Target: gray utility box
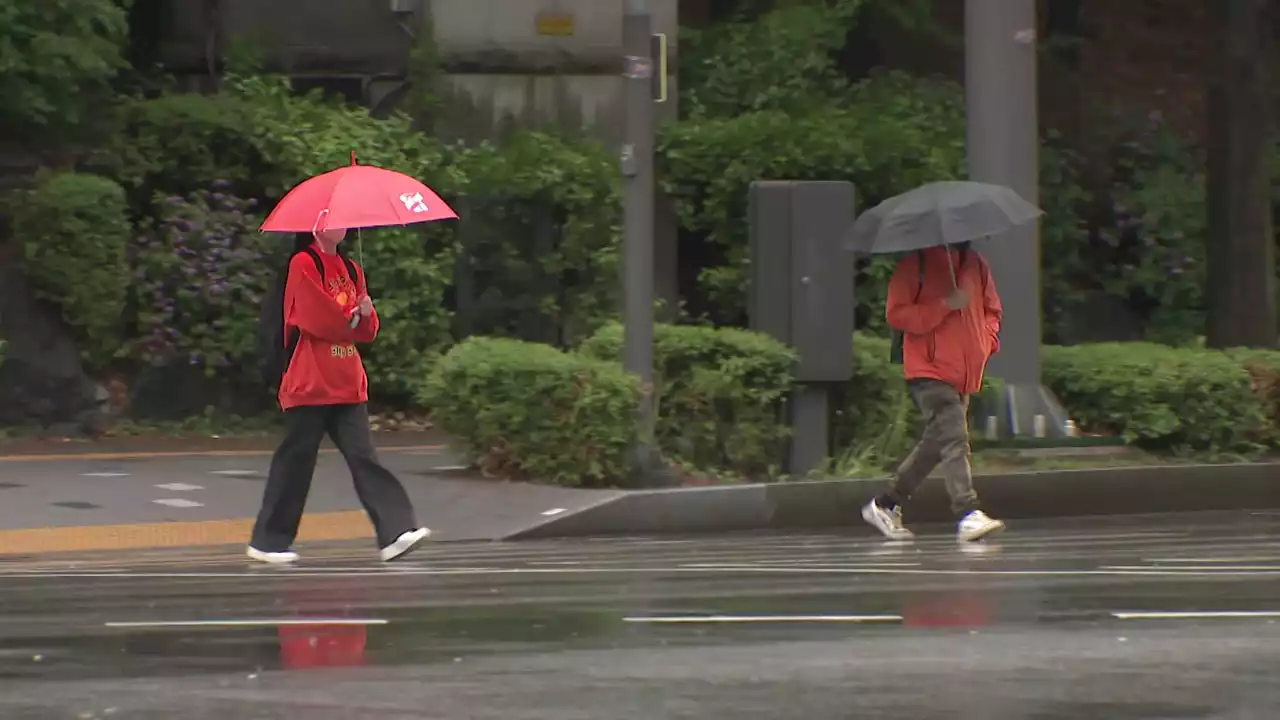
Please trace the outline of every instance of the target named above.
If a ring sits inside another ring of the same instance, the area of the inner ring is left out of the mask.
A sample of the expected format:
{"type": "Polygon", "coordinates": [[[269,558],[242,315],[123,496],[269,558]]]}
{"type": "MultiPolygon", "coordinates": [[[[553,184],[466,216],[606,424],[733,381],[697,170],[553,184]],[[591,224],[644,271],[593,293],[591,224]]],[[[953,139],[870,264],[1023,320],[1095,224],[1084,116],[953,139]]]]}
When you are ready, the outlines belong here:
{"type": "Polygon", "coordinates": [[[749,188],[749,212],[751,271],[748,306],[751,328],[775,337],[796,351],[795,384],[789,403],[792,437],[786,472],[801,476],[819,468],[830,453],[829,385],[848,381],[852,375],[852,348],[854,324],[854,258],[843,246],[843,239],[854,219],[855,190],[848,182],[756,181],[749,188]]]}
{"type": "Polygon", "coordinates": [[[798,352],[797,382],[845,382],[852,376],[852,336],[854,329],[854,261],[850,253],[842,247],[842,241],[854,218],[855,190],[849,182],[756,181],[749,188],[749,213],[751,273],[748,307],[751,328],[777,338],[798,352]]]}

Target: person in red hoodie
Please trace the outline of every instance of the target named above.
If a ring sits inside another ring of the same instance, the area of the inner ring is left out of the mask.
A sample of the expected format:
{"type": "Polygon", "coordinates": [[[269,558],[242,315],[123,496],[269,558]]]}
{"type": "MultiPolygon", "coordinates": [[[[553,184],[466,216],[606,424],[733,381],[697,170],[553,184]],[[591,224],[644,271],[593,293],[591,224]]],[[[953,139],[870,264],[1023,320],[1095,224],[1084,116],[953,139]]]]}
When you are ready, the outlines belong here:
{"type": "Polygon", "coordinates": [[[351,277],[346,262],[337,251],[347,232],[337,228],[316,233],[312,249],[324,265],[322,276],[309,252],[295,252],[289,263],[285,284],[283,321],[285,340],[297,336],[297,343],[280,383],[278,399],[285,416],[285,435],[272,459],[261,507],[246,554],[257,561],[279,564],[296,562],[298,555],[292,550],[308,495],[322,438],[328,434],[347,462],[359,498],[376,531],[382,561],[399,559],[429,536],[429,529],[418,525],[410,499],[401,483],[377,458],[367,412],[368,380],[356,343],[370,343],[376,338],[380,325],[362,269],[351,263],[357,277],[351,277]]]}
{"type": "Polygon", "coordinates": [[[923,418],[924,428],[920,441],[892,477],[886,491],[863,508],[862,518],[891,540],[908,540],[914,535],[902,525],[902,508],[933,470],[940,466],[953,511],[959,520],[958,539],[974,542],[1004,529],[1004,523],[988,516],[981,508],[974,488],[969,460],[970,450],[967,413],[970,397],[980,391],[987,362],[998,350],[1003,308],[989,267],[980,254],[964,243],[945,248],[937,247],[903,257],[890,281],[886,309],[887,324],[903,333],[903,362],[909,391],[923,418]]]}

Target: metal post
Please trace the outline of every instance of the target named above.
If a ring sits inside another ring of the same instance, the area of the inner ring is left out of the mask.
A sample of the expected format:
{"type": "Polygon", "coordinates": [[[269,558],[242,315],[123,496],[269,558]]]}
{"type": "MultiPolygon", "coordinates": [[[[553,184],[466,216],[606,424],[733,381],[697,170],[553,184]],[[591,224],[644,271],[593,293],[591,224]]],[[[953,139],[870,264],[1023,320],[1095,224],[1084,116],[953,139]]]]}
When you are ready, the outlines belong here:
{"type": "Polygon", "coordinates": [[[654,422],[653,396],[654,270],[654,113],[651,82],[655,63],[651,55],[651,15],[646,0],[624,0],[623,31],[623,60],[624,138],[621,153],[621,167],[625,182],[624,207],[623,317],[624,327],[624,366],[641,380],[644,388],[640,409],[642,441],[637,453],[638,472],[642,475],[649,474],[654,422]]]}
{"type": "MultiPolygon", "coordinates": [[[[965,40],[967,127],[967,148],[969,175],[972,180],[1008,186],[1033,204],[1038,204],[1038,150],[1036,10],[1035,0],[966,0],[965,40]]],[[[990,373],[1004,381],[1007,387],[1000,414],[1001,426],[1014,436],[1029,436],[1042,426],[1047,436],[1059,436],[1067,421],[1066,414],[1040,382],[1042,324],[1039,239],[1038,224],[1017,229],[980,247],[989,262],[1003,301],[1004,313],[1000,353],[991,360],[990,373]]]]}

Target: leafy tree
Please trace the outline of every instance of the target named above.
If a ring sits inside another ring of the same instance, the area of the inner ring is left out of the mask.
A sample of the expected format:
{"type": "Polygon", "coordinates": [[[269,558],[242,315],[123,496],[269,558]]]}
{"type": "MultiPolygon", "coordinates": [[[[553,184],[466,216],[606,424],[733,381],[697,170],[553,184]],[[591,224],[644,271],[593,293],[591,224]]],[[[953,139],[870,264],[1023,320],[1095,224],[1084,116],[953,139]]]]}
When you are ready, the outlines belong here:
{"type": "Polygon", "coordinates": [[[26,139],[54,143],[76,142],[102,129],[105,114],[101,111],[113,97],[111,84],[125,64],[123,52],[128,40],[128,2],[120,0],[0,0],[0,98],[0,126],[26,139]]]}

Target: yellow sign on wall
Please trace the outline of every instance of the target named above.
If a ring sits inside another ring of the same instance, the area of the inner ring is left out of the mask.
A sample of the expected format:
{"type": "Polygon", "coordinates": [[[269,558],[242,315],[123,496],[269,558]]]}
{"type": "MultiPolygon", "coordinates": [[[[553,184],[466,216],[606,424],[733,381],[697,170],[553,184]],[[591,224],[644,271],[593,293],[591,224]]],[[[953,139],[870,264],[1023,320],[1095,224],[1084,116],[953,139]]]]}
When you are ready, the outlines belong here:
{"type": "Polygon", "coordinates": [[[574,15],[565,14],[539,13],[536,19],[537,34],[547,36],[571,36],[575,34],[574,15]]]}

